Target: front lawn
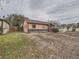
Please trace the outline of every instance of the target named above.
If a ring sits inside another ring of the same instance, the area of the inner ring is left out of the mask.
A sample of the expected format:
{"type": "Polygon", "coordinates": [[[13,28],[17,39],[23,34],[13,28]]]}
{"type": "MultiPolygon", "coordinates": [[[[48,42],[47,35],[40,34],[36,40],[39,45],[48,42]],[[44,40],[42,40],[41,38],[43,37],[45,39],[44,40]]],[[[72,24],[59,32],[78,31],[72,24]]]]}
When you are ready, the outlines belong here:
{"type": "Polygon", "coordinates": [[[11,33],[4,35],[0,35],[0,59],[31,59],[31,55],[33,51],[34,49],[35,51],[35,43],[31,40],[25,36],[24,36],[19,33],[11,33]]]}

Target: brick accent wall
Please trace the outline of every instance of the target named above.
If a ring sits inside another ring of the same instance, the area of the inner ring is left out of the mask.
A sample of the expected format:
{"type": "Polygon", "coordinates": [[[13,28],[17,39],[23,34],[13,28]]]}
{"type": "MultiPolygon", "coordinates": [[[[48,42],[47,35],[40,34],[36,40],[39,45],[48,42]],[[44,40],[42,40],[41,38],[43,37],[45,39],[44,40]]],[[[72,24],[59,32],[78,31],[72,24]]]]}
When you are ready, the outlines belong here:
{"type": "Polygon", "coordinates": [[[29,28],[29,25],[27,21],[25,19],[23,27],[24,32],[28,32],[29,28]]]}

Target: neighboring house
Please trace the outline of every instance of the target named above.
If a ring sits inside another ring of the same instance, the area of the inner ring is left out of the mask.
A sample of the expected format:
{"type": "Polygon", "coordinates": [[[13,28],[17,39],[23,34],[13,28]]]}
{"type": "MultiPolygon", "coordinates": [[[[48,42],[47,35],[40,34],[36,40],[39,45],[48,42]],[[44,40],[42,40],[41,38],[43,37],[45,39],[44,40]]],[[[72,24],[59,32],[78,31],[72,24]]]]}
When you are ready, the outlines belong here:
{"type": "Polygon", "coordinates": [[[10,26],[8,22],[6,20],[0,19],[0,34],[5,34],[9,32],[10,26]]]}
{"type": "Polygon", "coordinates": [[[77,23],[76,26],[76,31],[79,31],[79,23],[77,23]]]}
{"type": "Polygon", "coordinates": [[[74,28],[76,30],[74,31],[79,31],[79,23],[73,23],[71,24],[62,24],[59,29],[61,33],[62,32],[73,31],[74,28]]]}
{"type": "Polygon", "coordinates": [[[49,28],[48,22],[44,22],[35,20],[30,20],[27,18],[25,18],[23,28],[24,32],[41,32],[39,31],[45,32],[46,31],[47,32],[49,28]]]}
{"type": "Polygon", "coordinates": [[[66,24],[63,24],[59,26],[59,31],[62,32],[66,32],[67,30],[66,24]]]}

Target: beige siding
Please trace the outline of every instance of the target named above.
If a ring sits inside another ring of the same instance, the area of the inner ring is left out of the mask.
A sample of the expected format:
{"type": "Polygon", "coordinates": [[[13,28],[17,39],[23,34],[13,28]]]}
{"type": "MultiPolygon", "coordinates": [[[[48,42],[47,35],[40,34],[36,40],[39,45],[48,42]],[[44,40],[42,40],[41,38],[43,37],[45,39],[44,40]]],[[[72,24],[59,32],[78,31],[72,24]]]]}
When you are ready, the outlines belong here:
{"type": "Polygon", "coordinates": [[[5,22],[3,22],[3,34],[7,33],[8,31],[9,33],[9,24],[5,22]]]}
{"type": "Polygon", "coordinates": [[[79,31],[79,28],[76,28],[76,31],[79,31]]]}
{"type": "Polygon", "coordinates": [[[48,29],[48,26],[45,25],[35,24],[36,28],[33,28],[32,25],[34,24],[29,24],[29,29],[48,29]]]}
{"type": "Polygon", "coordinates": [[[0,27],[1,25],[1,20],[0,22],[0,27]]]}

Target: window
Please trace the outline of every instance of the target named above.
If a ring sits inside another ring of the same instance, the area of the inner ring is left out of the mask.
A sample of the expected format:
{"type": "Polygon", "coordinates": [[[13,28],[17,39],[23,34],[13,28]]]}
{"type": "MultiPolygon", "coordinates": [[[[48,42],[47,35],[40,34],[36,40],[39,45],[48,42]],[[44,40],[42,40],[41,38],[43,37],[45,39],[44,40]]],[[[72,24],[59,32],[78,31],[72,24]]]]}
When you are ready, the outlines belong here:
{"type": "Polygon", "coordinates": [[[32,28],[36,28],[36,25],[34,24],[33,23],[32,28]]]}

